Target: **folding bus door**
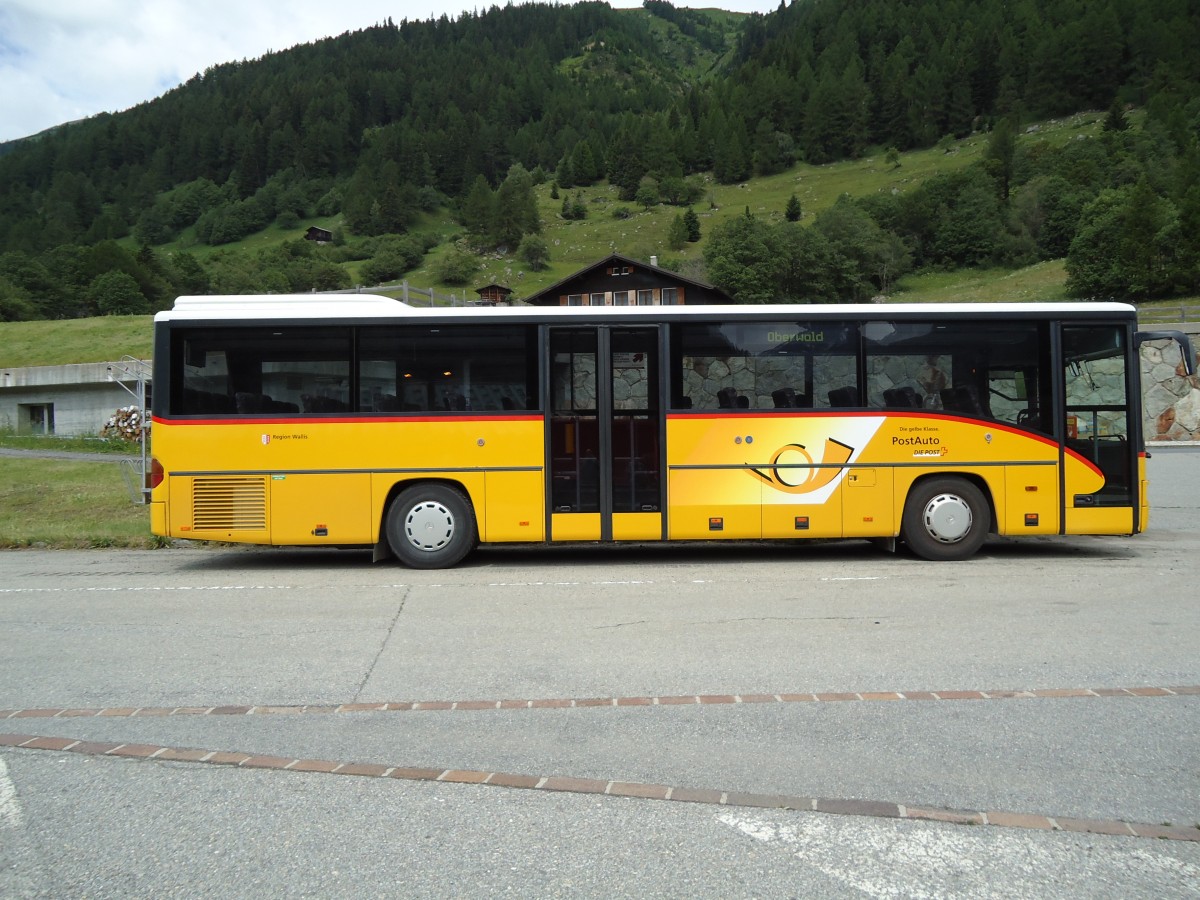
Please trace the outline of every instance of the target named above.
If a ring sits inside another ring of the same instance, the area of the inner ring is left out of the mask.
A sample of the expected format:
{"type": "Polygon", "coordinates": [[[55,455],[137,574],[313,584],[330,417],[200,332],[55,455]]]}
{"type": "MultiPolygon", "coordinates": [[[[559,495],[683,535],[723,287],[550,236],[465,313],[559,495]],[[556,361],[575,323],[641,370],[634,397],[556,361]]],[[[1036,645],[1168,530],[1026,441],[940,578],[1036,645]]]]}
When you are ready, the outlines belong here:
{"type": "Polygon", "coordinates": [[[1128,334],[1122,324],[1074,325],[1062,325],[1064,438],[1063,492],[1065,533],[1129,534],[1138,530],[1135,520],[1138,488],[1139,423],[1131,420],[1129,371],[1131,367],[1128,334]]]}
{"type": "Polygon", "coordinates": [[[662,432],[663,428],[659,329],[655,327],[586,326],[549,329],[547,372],[548,384],[548,533],[551,540],[659,540],[663,535],[662,432]]]}

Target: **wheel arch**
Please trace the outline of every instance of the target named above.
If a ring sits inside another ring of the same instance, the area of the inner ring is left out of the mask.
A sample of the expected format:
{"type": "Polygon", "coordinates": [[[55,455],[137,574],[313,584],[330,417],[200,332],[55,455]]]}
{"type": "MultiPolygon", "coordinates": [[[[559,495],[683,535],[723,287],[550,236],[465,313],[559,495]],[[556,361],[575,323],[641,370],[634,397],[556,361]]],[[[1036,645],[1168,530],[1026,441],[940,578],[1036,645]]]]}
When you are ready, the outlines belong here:
{"type": "Polygon", "coordinates": [[[441,476],[418,476],[398,479],[392,483],[377,511],[375,523],[377,530],[377,536],[373,554],[373,561],[395,558],[388,543],[386,525],[388,516],[395,501],[405,490],[422,485],[436,485],[456,490],[464,496],[475,522],[476,532],[482,542],[483,524],[475,498],[471,490],[462,480],[441,476]]]}
{"type": "Polygon", "coordinates": [[[959,478],[970,483],[980,491],[987,504],[990,519],[988,533],[993,534],[998,534],[998,513],[991,485],[982,476],[975,472],[955,470],[939,470],[921,474],[911,482],[905,495],[899,503],[899,508],[902,512],[908,501],[908,496],[926,482],[937,479],[951,477],[959,478]]]}

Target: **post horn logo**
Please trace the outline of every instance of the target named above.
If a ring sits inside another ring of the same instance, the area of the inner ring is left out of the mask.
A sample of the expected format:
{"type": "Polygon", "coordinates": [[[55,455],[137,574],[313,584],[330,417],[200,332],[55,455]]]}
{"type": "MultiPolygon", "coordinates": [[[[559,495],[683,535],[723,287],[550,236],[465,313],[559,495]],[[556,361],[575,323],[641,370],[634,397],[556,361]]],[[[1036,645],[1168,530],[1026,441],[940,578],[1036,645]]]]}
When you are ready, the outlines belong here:
{"type": "Polygon", "coordinates": [[[822,460],[816,463],[803,444],[789,443],[777,450],[770,465],[762,468],[750,467],[748,472],[776,490],[794,494],[805,494],[826,486],[836,479],[854,452],[854,448],[831,438],[826,438],[822,460]]]}

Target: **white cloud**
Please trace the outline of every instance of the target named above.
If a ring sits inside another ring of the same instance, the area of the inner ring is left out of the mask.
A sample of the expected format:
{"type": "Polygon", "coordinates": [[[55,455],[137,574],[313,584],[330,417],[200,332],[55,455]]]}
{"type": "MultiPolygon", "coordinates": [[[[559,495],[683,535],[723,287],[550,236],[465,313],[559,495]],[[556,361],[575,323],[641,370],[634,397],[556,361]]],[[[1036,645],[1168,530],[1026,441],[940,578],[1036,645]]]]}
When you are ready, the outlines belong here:
{"type": "MultiPolygon", "coordinates": [[[[232,61],[257,58],[266,53],[368,27],[388,18],[418,20],[490,8],[500,3],[465,0],[356,0],[352,3],[309,0],[263,3],[252,0],[153,0],[0,0],[0,142],[26,136],[58,124],[103,112],[117,112],[156,97],[213,66],[232,61]]],[[[777,0],[714,0],[695,4],[739,11],[768,11],[778,6],[777,0]]],[[[616,0],[611,6],[641,6],[640,0],[616,0]]]]}

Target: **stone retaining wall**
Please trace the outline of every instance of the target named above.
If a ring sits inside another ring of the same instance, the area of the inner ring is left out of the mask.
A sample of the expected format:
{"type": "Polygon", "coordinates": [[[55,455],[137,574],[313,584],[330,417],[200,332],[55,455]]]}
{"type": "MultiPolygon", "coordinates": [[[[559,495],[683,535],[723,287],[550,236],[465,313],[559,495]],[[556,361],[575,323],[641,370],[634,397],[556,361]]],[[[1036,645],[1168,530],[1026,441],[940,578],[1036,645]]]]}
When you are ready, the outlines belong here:
{"type": "Polygon", "coordinates": [[[1200,440],[1200,376],[1185,374],[1180,347],[1175,341],[1150,341],[1141,347],[1141,375],[1143,395],[1143,427],[1146,442],[1200,440]]]}

